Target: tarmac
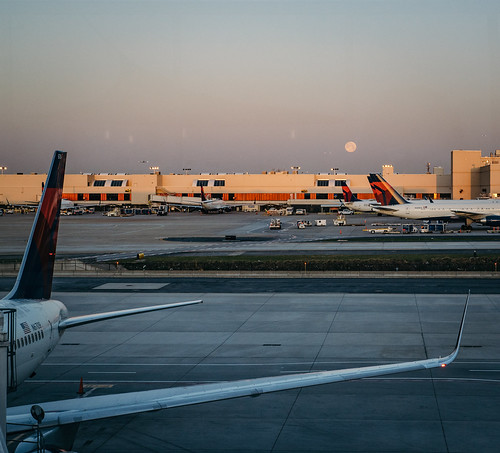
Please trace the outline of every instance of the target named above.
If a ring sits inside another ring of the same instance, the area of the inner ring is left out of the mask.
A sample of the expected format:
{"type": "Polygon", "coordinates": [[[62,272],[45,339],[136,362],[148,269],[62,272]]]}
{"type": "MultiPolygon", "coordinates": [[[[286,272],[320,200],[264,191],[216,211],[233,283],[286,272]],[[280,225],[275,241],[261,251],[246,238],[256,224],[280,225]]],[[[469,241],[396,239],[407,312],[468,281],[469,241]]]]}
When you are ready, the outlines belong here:
{"type": "MultiPolygon", "coordinates": [[[[395,234],[371,234],[362,230],[373,224],[399,225],[407,222],[394,218],[357,215],[347,216],[348,226],[333,226],[334,215],[322,214],[282,217],[282,230],[269,230],[270,217],[262,214],[238,213],[203,215],[196,213],[174,213],[164,217],[150,216],[118,217],[106,217],[96,213],[87,215],[62,217],[58,237],[58,258],[79,257],[94,258],[101,261],[134,257],[141,252],[149,255],[164,254],[248,254],[367,253],[393,253],[397,251],[427,251],[435,253],[469,253],[473,255],[474,251],[495,251],[499,249],[500,234],[488,234],[485,227],[478,226],[470,233],[458,233],[461,224],[450,224],[448,228],[454,233],[425,235],[416,233],[411,235],[395,234]],[[327,226],[298,229],[295,222],[306,219],[312,222],[321,218],[327,218],[327,226]],[[226,240],[234,237],[238,240],[226,240]]],[[[22,256],[33,220],[33,214],[0,216],[0,256],[22,256]]]]}
{"type": "MultiPolygon", "coordinates": [[[[412,360],[448,354],[454,347],[465,296],[409,293],[390,294],[308,293],[261,293],[257,282],[253,291],[246,294],[224,293],[169,293],[167,285],[152,294],[148,281],[140,280],[132,285],[114,280],[86,292],[61,292],[53,295],[65,303],[73,315],[202,298],[202,305],[92,324],[68,331],[35,376],[9,395],[10,406],[75,397],[82,377],[86,396],[144,390],[156,388],[330,369],[345,368],[412,360]]],[[[82,424],[73,450],[81,452],[287,452],[370,452],[377,451],[406,452],[497,452],[500,438],[500,333],[500,295],[473,294],[461,349],[457,360],[446,368],[323,386],[313,388],[174,409],[82,424]]]]}
{"type": "MultiPolygon", "coordinates": [[[[454,347],[465,296],[466,279],[401,280],[385,279],[332,281],[313,278],[287,280],[259,279],[202,279],[136,276],[118,279],[110,275],[97,278],[56,278],[53,296],[66,304],[72,316],[169,302],[204,299],[201,305],[106,321],[69,330],[36,374],[8,396],[10,406],[75,397],[82,377],[86,397],[97,395],[318,370],[344,368],[411,360],[447,355],[454,347]]],[[[282,452],[496,452],[500,443],[500,295],[494,279],[476,280],[464,332],[463,345],[457,360],[447,368],[329,385],[123,417],[82,424],[73,450],[81,452],[282,452]]],[[[268,218],[247,214],[203,216],[182,214],[155,218],[107,218],[96,215],[62,219],[59,235],[60,250],[64,256],[82,257],[149,249],[166,251],[180,242],[164,241],[164,237],[219,237],[227,234],[268,236],[268,218]]],[[[22,253],[32,220],[3,216],[0,246],[3,255],[22,253]]],[[[320,233],[326,237],[341,236],[334,225],[303,230],[293,229],[293,219],[290,228],[264,244],[281,243],[291,251],[314,243],[320,233]],[[293,238],[305,231],[307,237],[293,238]]],[[[13,278],[0,280],[3,296],[13,278]]],[[[232,253],[241,252],[241,243],[231,243],[232,253]]],[[[461,247],[473,247],[476,243],[466,239],[461,247]]]]}

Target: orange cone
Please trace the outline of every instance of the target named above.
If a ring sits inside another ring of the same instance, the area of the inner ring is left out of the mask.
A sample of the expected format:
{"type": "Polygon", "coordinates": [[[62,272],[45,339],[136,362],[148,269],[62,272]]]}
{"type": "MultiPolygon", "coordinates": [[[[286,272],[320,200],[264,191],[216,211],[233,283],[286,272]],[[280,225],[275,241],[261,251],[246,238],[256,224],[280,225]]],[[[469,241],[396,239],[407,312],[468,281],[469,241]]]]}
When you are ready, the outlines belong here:
{"type": "Polygon", "coordinates": [[[83,379],[81,376],[80,380],[79,389],[77,393],[78,395],[82,396],[84,394],[83,383],[83,379]]]}

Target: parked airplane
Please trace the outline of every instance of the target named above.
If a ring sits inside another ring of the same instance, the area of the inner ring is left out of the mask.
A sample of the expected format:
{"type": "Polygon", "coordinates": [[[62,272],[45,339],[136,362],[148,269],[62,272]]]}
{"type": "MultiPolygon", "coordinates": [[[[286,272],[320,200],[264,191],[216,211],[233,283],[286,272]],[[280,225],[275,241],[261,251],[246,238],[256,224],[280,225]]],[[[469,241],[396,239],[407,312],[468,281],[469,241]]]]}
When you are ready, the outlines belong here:
{"type": "Polygon", "coordinates": [[[376,200],[361,200],[356,197],[347,185],[343,183],[342,188],[344,200],[343,200],[342,204],[353,211],[364,212],[373,212],[375,207],[381,204],[376,200]]]}
{"type": "Polygon", "coordinates": [[[201,198],[187,197],[179,197],[166,193],[166,192],[160,195],[155,195],[150,197],[150,201],[165,203],[169,206],[199,210],[205,214],[212,213],[221,213],[230,212],[235,206],[231,206],[227,204],[222,200],[217,198],[207,198],[204,192],[203,186],[200,186],[201,192],[201,198]]]}
{"type": "Polygon", "coordinates": [[[474,222],[492,226],[500,226],[500,200],[422,200],[408,201],[397,192],[381,175],[375,174],[370,174],[368,180],[375,196],[381,204],[373,209],[378,212],[397,217],[410,219],[429,220],[463,220],[468,227],[474,222]]]}
{"type": "Polygon", "coordinates": [[[221,199],[217,199],[207,198],[204,192],[203,186],[200,186],[201,192],[201,206],[202,212],[208,213],[212,212],[216,212],[220,213],[227,212],[231,211],[231,206],[224,203],[221,199]]]}
{"type": "MultiPolygon", "coordinates": [[[[294,374],[162,389],[47,402],[7,408],[7,433],[12,434],[30,431],[37,427],[42,430],[46,450],[59,448],[71,449],[79,423],[86,421],[203,403],[246,396],[258,396],[265,393],[404,372],[444,367],[455,359],[459,351],[469,298],[467,297],[454,350],[448,356],[399,363],[338,370],[294,374]]],[[[54,158],[17,280],[12,291],[2,300],[1,308],[16,310],[17,319],[11,324],[22,328],[13,346],[17,356],[19,376],[23,377],[32,372],[54,347],[64,329],[105,319],[201,302],[197,301],[68,318],[66,309],[63,304],[50,298],[58,225],[60,200],[66,153],[56,151],[54,158]]],[[[30,447],[21,447],[24,453],[37,451],[36,437],[29,438],[35,443],[30,447]]]]}
{"type": "MultiPolygon", "coordinates": [[[[99,205],[93,204],[78,204],[68,199],[62,198],[60,208],[62,210],[67,210],[71,211],[75,209],[84,208],[94,208],[99,205]]],[[[35,201],[25,201],[27,202],[16,204],[18,203],[11,204],[8,199],[6,201],[9,208],[33,211],[38,207],[39,203],[35,201]]]]}
{"type": "Polygon", "coordinates": [[[17,279],[12,290],[0,302],[0,310],[11,313],[10,326],[10,353],[13,358],[9,365],[9,382],[12,387],[34,374],[35,370],[55,347],[66,329],[98,321],[152,311],[179,307],[202,302],[200,300],[132,309],[74,317],[68,317],[68,309],[59,301],[51,299],[52,282],[55,257],[66,156],[65,152],[55,151],[52,163],[26,248],[17,279]]]}

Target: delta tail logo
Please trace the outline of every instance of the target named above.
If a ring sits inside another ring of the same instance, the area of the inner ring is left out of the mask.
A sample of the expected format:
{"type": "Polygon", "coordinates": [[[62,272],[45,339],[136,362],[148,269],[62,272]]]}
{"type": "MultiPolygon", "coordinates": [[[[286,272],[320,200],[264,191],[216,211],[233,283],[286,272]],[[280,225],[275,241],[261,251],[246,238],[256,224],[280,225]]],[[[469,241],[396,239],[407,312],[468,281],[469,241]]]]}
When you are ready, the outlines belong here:
{"type": "Polygon", "coordinates": [[[371,187],[377,201],[383,206],[404,204],[408,203],[405,199],[398,194],[380,175],[376,174],[370,174],[368,178],[371,187]]]}

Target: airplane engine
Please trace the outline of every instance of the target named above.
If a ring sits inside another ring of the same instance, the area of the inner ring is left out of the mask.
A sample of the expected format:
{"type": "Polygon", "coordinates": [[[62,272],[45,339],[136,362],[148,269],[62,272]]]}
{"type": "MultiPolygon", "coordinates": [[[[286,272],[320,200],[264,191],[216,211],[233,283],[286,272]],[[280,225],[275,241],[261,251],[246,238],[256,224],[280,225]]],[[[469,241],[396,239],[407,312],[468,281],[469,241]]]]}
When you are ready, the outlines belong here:
{"type": "Polygon", "coordinates": [[[500,227],[500,216],[496,216],[495,215],[491,216],[487,216],[483,219],[479,220],[478,222],[484,225],[494,227],[500,227]]]}

